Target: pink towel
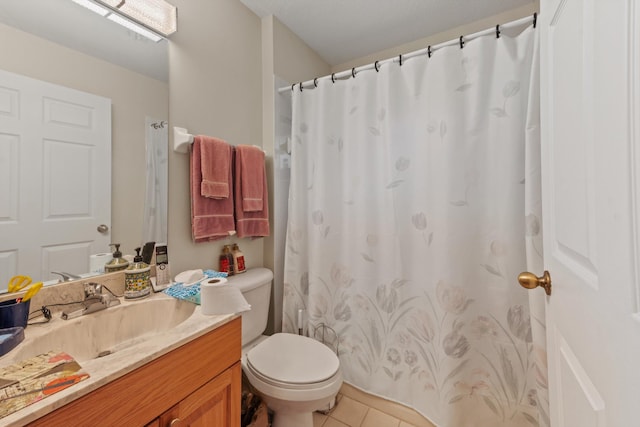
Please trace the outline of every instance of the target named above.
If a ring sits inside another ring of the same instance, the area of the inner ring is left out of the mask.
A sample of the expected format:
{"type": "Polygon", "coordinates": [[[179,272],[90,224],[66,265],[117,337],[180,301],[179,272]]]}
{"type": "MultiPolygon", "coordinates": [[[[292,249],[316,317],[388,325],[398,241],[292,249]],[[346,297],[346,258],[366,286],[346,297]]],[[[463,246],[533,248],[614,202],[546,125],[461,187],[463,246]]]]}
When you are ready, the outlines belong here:
{"type": "Polygon", "coordinates": [[[229,197],[230,191],[229,173],[231,165],[231,156],[232,152],[231,147],[227,142],[216,138],[201,135],[195,137],[200,139],[200,151],[202,179],[200,192],[202,196],[219,199],[229,197]]]}
{"type": "Polygon", "coordinates": [[[259,212],[263,210],[263,184],[266,185],[263,181],[265,159],[263,150],[255,146],[243,145],[236,146],[236,168],[239,164],[242,171],[242,175],[237,175],[240,179],[240,194],[242,198],[242,207],[245,212],[259,212]]]}
{"type": "MultiPolygon", "coordinates": [[[[234,216],[234,200],[232,196],[225,199],[214,199],[205,197],[201,195],[201,184],[202,180],[201,163],[201,147],[202,137],[196,136],[193,143],[190,158],[190,173],[191,207],[192,237],[196,243],[221,239],[229,236],[229,231],[235,231],[234,216]]],[[[230,165],[227,168],[228,172],[227,181],[232,183],[232,169],[230,165]]]]}
{"type": "Polygon", "coordinates": [[[238,237],[260,237],[269,236],[270,232],[269,223],[267,185],[263,151],[256,147],[244,145],[237,145],[235,155],[235,170],[234,193],[236,213],[236,228],[238,237]],[[245,205],[245,188],[252,188],[251,201],[245,205]],[[260,194],[254,191],[260,188],[260,194]]]}

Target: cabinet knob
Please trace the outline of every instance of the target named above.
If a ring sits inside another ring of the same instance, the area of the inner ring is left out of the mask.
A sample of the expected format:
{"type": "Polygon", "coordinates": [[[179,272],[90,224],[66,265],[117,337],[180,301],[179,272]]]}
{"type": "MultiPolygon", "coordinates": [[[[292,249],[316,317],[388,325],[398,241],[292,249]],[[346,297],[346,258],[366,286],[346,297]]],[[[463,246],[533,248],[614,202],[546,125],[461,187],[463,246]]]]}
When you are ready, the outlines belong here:
{"type": "Polygon", "coordinates": [[[180,427],[182,424],[181,420],[179,418],[175,418],[170,422],[169,427],[180,427]]]}

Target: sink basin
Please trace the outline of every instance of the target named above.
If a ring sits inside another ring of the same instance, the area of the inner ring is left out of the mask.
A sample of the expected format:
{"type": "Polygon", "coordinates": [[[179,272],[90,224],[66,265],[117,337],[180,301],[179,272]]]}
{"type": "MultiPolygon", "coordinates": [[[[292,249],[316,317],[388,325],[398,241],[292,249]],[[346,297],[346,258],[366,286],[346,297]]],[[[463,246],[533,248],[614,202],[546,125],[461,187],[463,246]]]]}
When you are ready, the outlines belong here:
{"type": "Polygon", "coordinates": [[[28,339],[7,355],[11,360],[19,361],[53,350],[64,351],[80,362],[110,355],[120,350],[148,340],[173,328],[185,321],[194,313],[196,305],[172,298],[153,298],[137,301],[125,301],[120,305],[65,321],[57,319],[44,326],[30,326],[24,331],[28,339]]]}

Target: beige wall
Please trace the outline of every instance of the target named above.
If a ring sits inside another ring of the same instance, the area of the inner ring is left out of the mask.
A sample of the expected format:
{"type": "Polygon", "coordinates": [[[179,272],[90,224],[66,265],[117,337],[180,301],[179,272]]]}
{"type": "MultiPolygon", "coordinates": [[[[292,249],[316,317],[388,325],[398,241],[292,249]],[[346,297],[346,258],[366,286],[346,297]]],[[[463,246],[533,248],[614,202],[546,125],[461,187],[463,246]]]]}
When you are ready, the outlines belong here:
{"type": "Polygon", "coordinates": [[[527,16],[533,16],[533,13],[539,11],[539,0],[534,3],[501,13],[485,19],[480,20],[442,32],[385,50],[380,51],[340,64],[333,66],[331,72],[338,72],[373,63],[377,60],[382,60],[419,50],[427,47],[433,45],[459,38],[460,35],[466,35],[494,27],[498,24],[506,23],[527,16]]]}
{"type": "MultiPolygon", "coordinates": [[[[178,7],[178,32],[172,36],[169,45],[169,72],[170,126],[186,127],[191,134],[204,134],[219,137],[234,145],[241,144],[262,145],[262,121],[261,26],[260,19],[237,0],[172,0],[173,4],[178,7]]],[[[176,153],[170,150],[169,161],[169,248],[172,273],[195,268],[218,268],[218,258],[224,241],[194,244],[191,237],[189,182],[189,155],[176,153]]],[[[238,239],[234,237],[229,242],[238,242],[245,255],[248,267],[263,266],[263,239],[238,239]]]]}
{"type": "Polygon", "coordinates": [[[264,250],[264,265],[274,271],[274,280],[272,290],[272,299],[267,330],[268,333],[281,331],[283,280],[283,251],[286,226],[289,174],[287,170],[275,167],[273,159],[283,154],[275,151],[275,92],[277,85],[274,77],[290,82],[306,81],[316,76],[321,76],[330,72],[330,66],[320,58],[318,54],[309,47],[285,26],[272,16],[267,16],[262,19],[262,86],[263,106],[262,117],[263,147],[270,154],[267,161],[267,171],[269,178],[269,187],[272,236],[265,239],[264,250]]]}
{"type": "Polygon", "coordinates": [[[275,18],[271,17],[273,21],[274,68],[274,74],[291,83],[309,80],[317,77],[325,75],[331,72],[331,67],[322,58],[287,27],[275,18]]]}
{"type": "Polygon", "coordinates": [[[135,253],[133,249],[141,244],[145,185],[145,115],[166,120],[168,116],[168,87],[165,83],[62,46],[0,23],[0,69],[109,98],[112,104],[112,241],[121,242],[124,253],[135,253]]]}

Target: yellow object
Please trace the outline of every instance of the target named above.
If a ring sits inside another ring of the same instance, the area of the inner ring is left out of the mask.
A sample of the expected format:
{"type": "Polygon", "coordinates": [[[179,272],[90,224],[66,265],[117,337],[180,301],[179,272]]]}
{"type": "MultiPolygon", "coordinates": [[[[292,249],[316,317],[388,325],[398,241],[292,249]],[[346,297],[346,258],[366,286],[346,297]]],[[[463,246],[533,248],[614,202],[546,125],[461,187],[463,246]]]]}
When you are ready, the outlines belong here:
{"type": "Polygon", "coordinates": [[[32,280],[30,276],[21,275],[17,275],[12,277],[9,281],[8,286],[8,292],[12,293],[17,292],[21,290],[32,283],[32,280]]]}
{"type": "Polygon", "coordinates": [[[30,286],[21,301],[24,302],[28,301],[31,298],[42,288],[43,284],[43,282],[37,282],[30,286]]]}
{"type": "Polygon", "coordinates": [[[21,299],[22,303],[26,301],[33,297],[43,286],[43,282],[32,283],[32,280],[30,276],[21,275],[17,275],[12,277],[9,282],[8,287],[8,292],[12,293],[21,291],[27,286],[31,285],[27,290],[25,294],[21,299]]]}

